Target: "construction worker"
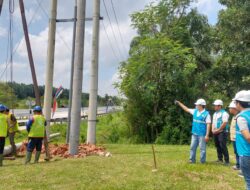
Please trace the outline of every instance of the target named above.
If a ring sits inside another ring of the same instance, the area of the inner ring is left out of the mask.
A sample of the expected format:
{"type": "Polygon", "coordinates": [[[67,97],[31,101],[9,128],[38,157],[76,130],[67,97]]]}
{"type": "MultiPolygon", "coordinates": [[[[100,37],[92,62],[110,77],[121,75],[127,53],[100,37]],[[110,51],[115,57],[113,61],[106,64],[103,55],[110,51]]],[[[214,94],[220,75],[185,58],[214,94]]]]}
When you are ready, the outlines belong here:
{"type": "Polygon", "coordinates": [[[239,113],[236,117],[236,146],[237,150],[240,160],[240,167],[246,182],[247,188],[247,190],[250,190],[250,90],[247,91],[245,90],[238,92],[233,100],[236,104],[236,108],[239,112],[239,113]]]}
{"type": "Polygon", "coordinates": [[[195,104],[196,105],[196,109],[191,109],[187,107],[182,103],[179,101],[175,101],[175,103],[181,107],[184,111],[193,115],[192,131],[192,135],[190,151],[190,156],[189,163],[195,163],[196,161],[196,151],[199,144],[200,148],[200,162],[205,164],[206,160],[206,144],[209,140],[209,134],[211,122],[211,117],[209,113],[205,108],[207,102],[203,99],[198,99],[195,104]]]}
{"type": "Polygon", "coordinates": [[[243,177],[244,177],[240,169],[240,165],[239,156],[237,152],[236,143],[236,115],[239,113],[237,109],[236,110],[236,106],[235,101],[232,101],[229,106],[229,113],[233,115],[230,126],[230,139],[233,144],[233,147],[236,160],[236,164],[233,167],[234,170],[239,170],[238,176],[243,177]]]}
{"type": "Polygon", "coordinates": [[[238,110],[236,109],[236,105],[234,101],[232,101],[229,106],[229,113],[233,115],[230,126],[230,139],[233,144],[234,152],[236,160],[236,165],[234,166],[233,167],[234,170],[240,170],[239,156],[238,155],[236,145],[235,138],[236,140],[236,120],[235,116],[238,114],[238,110]]]}
{"type": "Polygon", "coordinates": [[[31,158],[34,148],[36,148],[35,161],[35,163],[38,163],[41,152],[42,146],[42,142],[45,135],[45,130],[46,122],[45,118],[42,114],[42,108],[39,106],[35,106],[33,110],[34,114],[34,116],[30,119],[29,120],[26,125],[26,128],[28,132],[28,136],[29,138],[27,148],[27,152],[26,157],[25,164],[30,163],[31,158]]]}
{"type": "Polygon", "coordinates": [[[5,112],[8,117],[8,121],[9,125],[8,134],[11,147],[11,155],[15,156],[16,157],[17,155],[15,141],[15,136],[16,132],[20,132],[18,130],[18,123],[15,116],[13,115],[15,114],[10,113],[9,109],[7,106],[5,112]]]}
{"type": "Polygon", "coordinates": [[[3,155],[5,143],[5,138],[7,137],[8,125],[8,120],[6,114],[4,113],[5,111],[5,106],[1,104],[0,105],[0,166],[4,165],[3,164],[3,155]]]}
{"type": "Polygon", "coordinates": [[[215,145],[217,150],[217,154],[218,160],[215,162],[219,163],[223,163],[223,158],[224,156],[225,165],[229,165],[229,155],[227,147],[228,127],[229,129],[228,122],[229,118],[229,114],[223,109],[222,110],[223,102],[224,101],[217,99],[219,100],[215,100],[213,104],[214,106],[215,113],[213,114],[212,131],[213,135],[214,133],[214,137],[215,145]]]}

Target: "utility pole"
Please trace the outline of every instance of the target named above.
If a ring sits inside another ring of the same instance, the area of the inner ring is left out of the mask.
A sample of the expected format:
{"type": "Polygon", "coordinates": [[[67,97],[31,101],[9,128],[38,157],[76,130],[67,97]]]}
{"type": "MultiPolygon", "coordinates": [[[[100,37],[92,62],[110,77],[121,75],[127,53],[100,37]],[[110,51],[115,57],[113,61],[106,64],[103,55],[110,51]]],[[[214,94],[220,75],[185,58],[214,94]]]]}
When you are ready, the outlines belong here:
{"type": "Polygon", "coordinates": [[[1,14],[3,4],[3,0],[0,0],[0,16],[1,14]]]}
{"type": "Polygon", "coordinates": [[[91,68],[90,81],[91,79],[90,86],[90,95],[89,104],[88,121],[87,142],[87,143],[94,144],[96,143],[96,124],[97,106],[97,102],[98,82],[98,73],[99,43],[99,35],[100,15],[100,0],[94,0],[93,11],[93,27],[92,48],[92,55],[91,68]]]}
{"type": "Polygon", "coordinates": [[[19,0],[19,4],[20,8],[22,21],[23,27],[25,38],[27,49],[29,61],[31,70],[33,83],[34,86],[34,90],[36,99],[36,105],[41,105],[40,96],[37,80],[36,75],[34,64],[31,48],[29,37],[27,24],[25,14],[25,12],[23,0],[19,0]]]}
{"type": "Polygon", "coordinates": [[[70,128],[69,151],[70,155],[74,155],[78,154],[78,149],[80,133],[81,113],[81,99],[82,91],[83,69],[83,63],[84,45],[85,23],[86,0],[78,0],[77,3],[78,10],[77,13],[76,36],[76,48],[74,66],[73,86],[72,99],[71,123],[70,128]]]}
{"type": "Polygon", "coordinates": [[[74,13],[74,21],[73,32],[72,49],[71,66],[70,82],[69,97],[68,115],[68,125],[66,138],[66,142],[68,145],[69,141],[70,127],[71,120],[71,116],[72,100],[72,90],[73,82],[74,70],[74,66],[75,50],[75,46],[76,30],[77,8],[77,0],[75,0],[74,13]]]}
{"type": "Polygon", "coordinates": [[[53,83],[54,63],[55,43],[56,27],[57,7],[57,0],[51,0],[51,17],[49,23],[48,43],[47,56],[46,75],[45,87],[44,104],[44,113],[47,123],[46,130],[47,138],[49,141],[50,129],[51,111],[53,83]]]}

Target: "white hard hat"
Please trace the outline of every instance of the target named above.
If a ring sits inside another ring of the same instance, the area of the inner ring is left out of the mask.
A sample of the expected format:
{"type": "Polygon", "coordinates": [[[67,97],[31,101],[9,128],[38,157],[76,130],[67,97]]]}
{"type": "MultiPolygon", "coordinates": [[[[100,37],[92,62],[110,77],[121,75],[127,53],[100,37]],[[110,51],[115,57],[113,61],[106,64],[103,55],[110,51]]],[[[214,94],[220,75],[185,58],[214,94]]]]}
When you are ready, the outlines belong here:
{"type": "Polygon", "coordinates": [[[239,92],[238,92],[233,99],[235,101],[250,102],[250,90],[243,90],[239,92]]]}
{"type": "Polygon", "coordinates": [[[195,104],[196,105],[204,105],[205,106],[206,105],[206,101],[203,99],[198,99],[195,104]]]}
{"type": "Polygon", "coordinates": [[[231,108],[236,108],[236,105],[235,101],[232,101],[229,105],[228,107],[231,108]]]}
{"type": "Polygon", "coordinates": [[[214,101],[213,105],[222,106],[223,106],[223,101],[219,99],[218,99],[214,101]]]}

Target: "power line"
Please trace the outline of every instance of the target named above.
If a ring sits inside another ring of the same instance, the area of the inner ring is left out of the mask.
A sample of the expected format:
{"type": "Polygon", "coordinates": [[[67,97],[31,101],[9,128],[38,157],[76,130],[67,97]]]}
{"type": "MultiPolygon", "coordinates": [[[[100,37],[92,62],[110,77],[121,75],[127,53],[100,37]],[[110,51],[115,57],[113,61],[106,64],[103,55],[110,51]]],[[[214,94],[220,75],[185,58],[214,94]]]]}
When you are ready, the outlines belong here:
{"type": "Polygon", "coordinates": [[[120,56],[123,57],[122,53],[121,52],[120,48],[118,44],[119,44],[115,34],[113,26],[109,15],[108,10],[106,5],[105,0],[103,0],[103,3],[105,10],[106,13],[109,21],[109,23],[111,27],[112,32],[116,43],[117,43],[117,48],[120,56]]]}
{"type": "MultiPolygon", "coordinates": [[[[71,51],[71,49],[69,45],[68,45],[64,39],[60,34],[60,33],[56,31],[56,33],[62,41],[64,44],[68,49],[69,50],[71,51]]],[[[44,13],[47,17],[49,20],[49,15],[43,6],[42,4],[40,7],[44,13]]],[[[38,0],[35,1],[38,2],[38,0]]]]}
{"type": "Polygon", "coordinates": [[[102,24],[105,32],[106,34],[106,36],[110,45],[111,48],[114,56],[115,56],[118,62],[119,62],[119,59],[117,55],[114,50],[114,48],[109,37],[105,26],[103,21],[102,19],[102,24]]]}
{"type": "MultiPolygon", "coordinates": [[[[35,11],[32,16],[30,22],[29,20],[28,27],[29,27],[35,18],[38,12],[39,8],[40,5],[43,0],[41,0],[38,2],[38,6],[37,6],[35,11]]],[[[8,60],[9,60],[9,51],[7,51],[6,66],[4,70],[1,74],[0,76],[0,80],[1,80],[4,74],[8,68],[8,67],[10,63],[8,60]]],[[[13,52],[12,53],[11,58],[13,61],[13,58],[22,41],[20,40],[17,45],[13,52]]],[[[14,0],[13,2],[9,4],[9,12],[12,13],[14,12],[14,0]]],[[[8,37],[7,50],[9,50],[10,42],[10,29],[9,27],[8,33],[8,37]]],[[[12,23],[12,29],[13,27],[13,21],[12,23]]],[[[13,51],[13,43],[12,45],[12,49],[13,51]]],[[[7,81],[7,77],[6,75],[6,79],[7,81]]],[[[12,36],[11,38],[13,38],[12,36]]]]}
{"type": "MultiPolygon", "coordinates": [[[[41,1],[39,2],[37,7],[36,8],[36,9],[31,18],[28,24],[28,27],[31,25],[37,14],[39,9],[39,7],[43,0],[39,0],[41,1]]],[[[21,43],[21,40],[20,40],[15,49],[13,52],[13,56],[15,54],[21,43]]],[[[20,27],[22,27],[21,24],[20,27]]]]}
{"type": "Polygon", "coordinates": [[[118,22],[117,16],[113,2],[113,0],[111,0],[111,3],[113,11],[115,18],[119,33],[122,44],[125,51],[126,51],[126,48],[124,44],[125,44],[122,36],[120,28],[118,22]]]}

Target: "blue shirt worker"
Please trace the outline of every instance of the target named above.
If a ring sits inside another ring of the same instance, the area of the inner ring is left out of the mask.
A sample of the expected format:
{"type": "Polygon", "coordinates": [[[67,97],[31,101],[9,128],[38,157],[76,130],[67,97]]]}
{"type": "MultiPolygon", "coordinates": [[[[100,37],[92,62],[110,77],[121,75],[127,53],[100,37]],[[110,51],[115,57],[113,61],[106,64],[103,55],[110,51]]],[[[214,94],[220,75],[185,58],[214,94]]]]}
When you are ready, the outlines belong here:
{"type": "Polygon", "coordinates": [[[0,104],[0,168],[3,164],[3,155],[5,143],[5,138],[7,137],[8,127],[8,119],[6,114],[5,113],[5,109],[6,109],[4,105],[0,104]]]}
{"type": "Polygon", "coordinates": [[[211,122],[211,117],[209,113],[205,108],[207,102],[203,99],[199,99],[195,102],[196,107],[195,109],[191,109],[187,107],[182,103],[179,101],[175,101],[175,103],[181,107],[184,111],[193,115],[192,130],[192,136],[191,141],[190,154],[189,163],[195,163],[196,161],[196,151],[199,144],[200,150],[200,162],[205,164],[206,160],[206,144],[209,140],[209,134],[211,122]]]}
{"type": "Polygon", "coordinates": [[[28,137],[29,141],[28,141],[26,157],[25,164],[31,163],[30,162],[33,150],[36,148],[35,161],[35,163],[38,163],[41,152],[42,146],[42,142],[45,136],[45,130],[46,122],[45,118],[42,114],[42,108],[39,106],[35,106],[33,110],[34,114],[34,116],[27,122],[26,127],[26,128],[28,132],[28,137]]]}
{"type": "Polygon", "coordinates": [[[240,158],[240,167],[247,185],[247,190],[250,190],[250,90],[247,91],[245,90],[238,92],[233,100],[234,101],[236,102],[236,108],[239,112],[239,113],[236,117],[236,146],[238,154],[240,158]]]}
{"type": "Polygon", "coordinates": [[[227,145],[228,132],[229,124],[228,126],[229,114],[222,108],[223,106],[223,101],[218,99],[219,100],[215,100],[213,104],[214,106],[215,113],[213,114],[212,131],[212,132],[214,136],[214,140],[217,151],[217,158],[218,158],[216,162],[221,163],[223,163],[223,158],[224,156],[225,165],[229,165],[229,155],[227,145]]]}

